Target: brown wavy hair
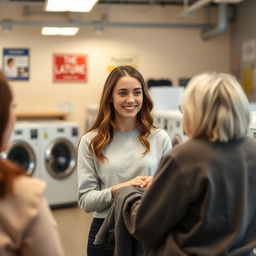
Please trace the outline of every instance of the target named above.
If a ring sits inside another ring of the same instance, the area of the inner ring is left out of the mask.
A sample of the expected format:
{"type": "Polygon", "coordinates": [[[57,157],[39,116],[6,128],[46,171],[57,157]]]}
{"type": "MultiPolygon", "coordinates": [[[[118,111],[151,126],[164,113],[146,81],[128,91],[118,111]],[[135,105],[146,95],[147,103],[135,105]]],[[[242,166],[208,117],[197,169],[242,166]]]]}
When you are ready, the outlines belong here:
{"type": "Polygon", "coordinates": [[[110,143],[113,137],[113,132],[115,127],[114,120],[115,110],[113,105],[111,101],[112,99],[112,93],[115,86],[120,78],[124,76],[128,75],[138,80],[142,87],[143,97],[143,101],[142,106],[137,116],[137,126],[140,132],[139,139],[142,144],[145,148],[144,155],[150,151],[150,145],[148,139],[149,134],[150,136],[150,130],[154,127],[153,123],[153,119],[151,113],[153,106],[153,102],[149,94],[148,89],[145,82],[143,77],[140,72],[131,66],[120,66],[114,69],[113,69],[106,80],[100,102],[99,110],[97,116],[95,123],[93,125],[87,132],[97,130],[97,134],[91,141],[89,145],[89,149],[96,157],[102,163],[106,158],[103,153],[103,150],[106,145],[110,143]]]}
{"type": "MultiPolygon", "coordinates": [[[[2,148],[3,138],[3,136],[9,120],[10,108],[11,103],[13,99],[13,97],[7,81],[3,73],[0,70],[0,148],[2,148]]],[[[16,177],[20,175],[25,175],[25,172],[20,168],[14,164],[7,160],[0,158],[0,198],[3,198],[4,196],[13,192],[13,182],[16,177]]]]}

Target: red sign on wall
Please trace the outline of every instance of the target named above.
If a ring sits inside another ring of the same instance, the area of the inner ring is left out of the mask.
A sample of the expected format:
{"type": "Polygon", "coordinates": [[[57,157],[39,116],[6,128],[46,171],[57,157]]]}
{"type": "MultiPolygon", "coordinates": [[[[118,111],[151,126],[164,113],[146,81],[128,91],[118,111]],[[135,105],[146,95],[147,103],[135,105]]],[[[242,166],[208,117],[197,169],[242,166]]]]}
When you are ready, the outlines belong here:
{"type": "Polygon", "coordinates": [[[53,57],[53,71],[54,81],[57,82],[87,82],[87,57],[86,55],[76,54],[54,54],[53,57]]]}

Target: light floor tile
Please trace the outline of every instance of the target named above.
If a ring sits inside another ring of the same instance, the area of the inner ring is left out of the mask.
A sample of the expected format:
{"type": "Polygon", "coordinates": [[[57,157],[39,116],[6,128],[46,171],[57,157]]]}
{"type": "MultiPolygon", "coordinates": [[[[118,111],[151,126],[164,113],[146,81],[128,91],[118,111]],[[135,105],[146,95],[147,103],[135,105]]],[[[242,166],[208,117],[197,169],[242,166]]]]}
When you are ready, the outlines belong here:
{"type": "Polygon", "coordinates": [[[88,233],[89,229],[92,219],[92,214],[88,214],[84,212],[81,208],[77,207],[58,209],[53,210],[53,214],[59,226],[60,235],[66,255],[67,256],[86,256],[86,249],[88,233]]]}

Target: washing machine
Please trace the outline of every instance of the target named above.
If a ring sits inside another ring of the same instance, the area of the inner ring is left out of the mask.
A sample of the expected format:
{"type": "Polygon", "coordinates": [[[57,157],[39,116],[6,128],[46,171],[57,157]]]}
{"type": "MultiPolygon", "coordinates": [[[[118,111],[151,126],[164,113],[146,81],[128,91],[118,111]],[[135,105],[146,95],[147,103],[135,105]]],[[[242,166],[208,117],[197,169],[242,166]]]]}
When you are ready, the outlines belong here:
{"type": "Polygon", "coordinates": [[[154,124],[158,127],[162,128],[162,129],[166,130],[171,139],[172,137],[173,129],[173,125],[172,121],[169,117],[169,115],[170,111],[160,110],[159,111],[155,111],[153,112],[154,124]]]}
{"type": "Polygon", "coordinates": [[[185,133],[183,127],[183,123],[182,119],[183,117],[182,113],[179,112],[181,111],[172,111],[170,114],[170,118],[172,121],[173,130],[172,135],[172,139],[171,137],[173,147],[180,144],[184,143],[188,138],[185,133]]]}
{"type": "Polygon", "coordinates": [[[34,177],[40,178],[39,158],[40,152],[39,131],[39,127],[35,124],[30,123],[26,122],[16,122],[13,129],[10,140],[9,146],[7,151],[2,154],[4,158],[8,159],[22,167],[28,174],[34,177]]]}
{"type": "Polygon", "coordinates": [[[153,114],[155,125],[162,128],[167,131],[167,132],[170,137],[172,143],[172,147],[173,147],[186,141],[187,137],[184,132],[183,128],[182,119],[183,115],[177,110],[163,110],[159,111],[155,111],[153,114]]]}
{"type": "Polygon", "coordinates": [[[76,122],[60,121],[40,122],[40,157],[39,162],[41,174],[41,178],[47,182],[47,186],[45,194],[50,206],[53,208],[68,206],[77,204],[77,189],[78,185],[77,180],[77,171],[76,167],[77,159],[77,147],[79,135],[79,126],[76,122]]]}

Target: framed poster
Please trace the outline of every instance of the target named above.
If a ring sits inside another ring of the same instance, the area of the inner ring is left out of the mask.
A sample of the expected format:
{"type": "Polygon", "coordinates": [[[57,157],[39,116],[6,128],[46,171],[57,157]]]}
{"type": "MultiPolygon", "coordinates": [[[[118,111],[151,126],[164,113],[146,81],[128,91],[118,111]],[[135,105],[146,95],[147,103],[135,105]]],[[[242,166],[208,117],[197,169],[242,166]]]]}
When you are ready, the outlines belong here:
{"type": "Polygon", "coordinates": [[[3,69],[6,76],[8,80],[29,80],[29,49],[25,48],[4,48],[3,51],[3,69]]]}
{"type": "Polygon", "coordinates": [[[54,82],[87,82],[87,56],[82,54],[54,54],[53,57],[53,78],[54,82]]]}

